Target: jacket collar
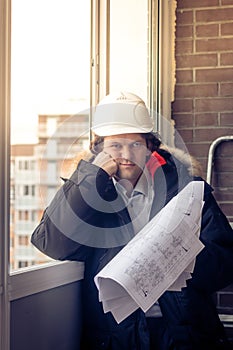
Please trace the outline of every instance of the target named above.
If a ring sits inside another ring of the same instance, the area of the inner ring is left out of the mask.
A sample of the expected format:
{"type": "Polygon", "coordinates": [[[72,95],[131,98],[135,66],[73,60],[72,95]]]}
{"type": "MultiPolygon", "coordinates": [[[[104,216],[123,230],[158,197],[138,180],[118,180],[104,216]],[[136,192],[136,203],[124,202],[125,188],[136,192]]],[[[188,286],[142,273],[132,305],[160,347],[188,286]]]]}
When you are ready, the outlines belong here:
{"type": "Polygon", "coordinates": [[[147,163],[146,164],[147,169],[148,169],[152,177],[154,177],[154,175],[157,169],[163,165],[167,164],[166,163],[166,161],[158,152],[154,151],[151,155],[151,156],[147,163]]]}

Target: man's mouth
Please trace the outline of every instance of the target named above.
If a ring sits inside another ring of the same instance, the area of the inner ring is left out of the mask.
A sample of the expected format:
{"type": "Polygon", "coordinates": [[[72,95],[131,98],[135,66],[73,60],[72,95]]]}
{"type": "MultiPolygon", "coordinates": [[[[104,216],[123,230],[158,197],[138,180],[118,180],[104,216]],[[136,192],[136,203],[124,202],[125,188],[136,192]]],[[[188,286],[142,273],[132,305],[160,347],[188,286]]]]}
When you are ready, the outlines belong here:
{"type": "Polygon", "coordinates": [[[133,163],[125,163],[119,162],[120,167],[121,166],[128,167],[133,167],[136,165],[133,163]]]}

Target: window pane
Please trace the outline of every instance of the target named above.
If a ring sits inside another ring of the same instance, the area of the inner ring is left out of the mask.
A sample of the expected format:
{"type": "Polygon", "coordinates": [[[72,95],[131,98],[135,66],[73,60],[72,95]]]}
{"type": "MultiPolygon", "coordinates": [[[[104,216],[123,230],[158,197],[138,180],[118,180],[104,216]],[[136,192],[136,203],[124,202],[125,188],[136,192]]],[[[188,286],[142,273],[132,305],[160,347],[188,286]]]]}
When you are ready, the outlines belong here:
{"type": "Polygon", "coordinates": [[[90,79],[90,1],[76,0],[12,0],[12,46],[11,116],[11,251],[11,267],[14,269],[48,261],[47,257],[36,250],[30,243],[30,236],[40,219],[43,211],[61,183],[60,176],[69,175],[70,170],[69,166],[78,150],[87,144],[89,119],[88,112],[89,103],[90,79]]]}
{"type": "Polygon", "coordinates": [[[144,99],[147,104],[148,100],[148,19],[148,0],[111,0],[110,5],[110,88],[110,92],[124,90],[132,92],[137,94],[144,99]]]}

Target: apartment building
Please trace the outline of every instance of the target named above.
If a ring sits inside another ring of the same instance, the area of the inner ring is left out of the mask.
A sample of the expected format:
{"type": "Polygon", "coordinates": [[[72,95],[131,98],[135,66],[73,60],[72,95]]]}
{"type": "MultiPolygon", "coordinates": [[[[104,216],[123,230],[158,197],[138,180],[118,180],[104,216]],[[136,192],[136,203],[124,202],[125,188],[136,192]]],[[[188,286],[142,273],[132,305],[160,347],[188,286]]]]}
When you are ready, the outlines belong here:
{"type": "Polygon", "coordinates": [[[77,114],[72,116],[68,115],[38,115],[38,144],[20,144],[11,146],[11,195],[10,210],[11,214],[10,221],[10,264],[12,270],[49,261],[50,259],[38,251],[30,242],[30,238],[31,234],[41,218],[43,211],[46,207],[63,181],[60,177],[67,177],[75,166],[74,161],[75,155],[80,151],[88,147],[88,140],[89,136],[88,127],[88,115],[77,114]]]}

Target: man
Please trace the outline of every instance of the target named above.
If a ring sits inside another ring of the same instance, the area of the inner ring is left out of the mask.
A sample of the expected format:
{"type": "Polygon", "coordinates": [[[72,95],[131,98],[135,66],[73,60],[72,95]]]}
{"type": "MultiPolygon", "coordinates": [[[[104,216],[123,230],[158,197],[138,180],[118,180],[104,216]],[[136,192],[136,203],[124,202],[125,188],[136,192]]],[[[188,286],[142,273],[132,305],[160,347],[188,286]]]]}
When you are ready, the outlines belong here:
{"type": "Polygon", "coordinates": [[[233,282],[233,238],[232,229],[214,199],[211,187],[205,182],[204,201],[200,238],[205,247],[197,257],[193,274],[186,287],[179,292],[166,291],[145,315],[139,308],[118,325],[110,312],[105,314],[98,299],[98,292],[94,282],[94,277],[122,248],[128,241],[144,227],[146,223],[164,207],[166,203],[191,181],[203,180],[195,174],[197,163],[190,157],[178,151],[173,154],[164,149],[158,137],[153,131],[153,124],[144,102],[136,95],[129,93],[121,93],[114,96],[109,95],[97,106],[94,117],[93,126],[94,138],[90,146],[91,156],[80,161],[76,170],[58,192],[49,206],[45,211],[41,222],[32,235],[32,243],[40,250],[54,259],[65,260],[80,260],[85,262],[85,272],[83,290],[83,329],[81,349],[142,350],[156,349],[161,350],[205,350],[230,349],[212,298],[213,293],[233,282]]]}

